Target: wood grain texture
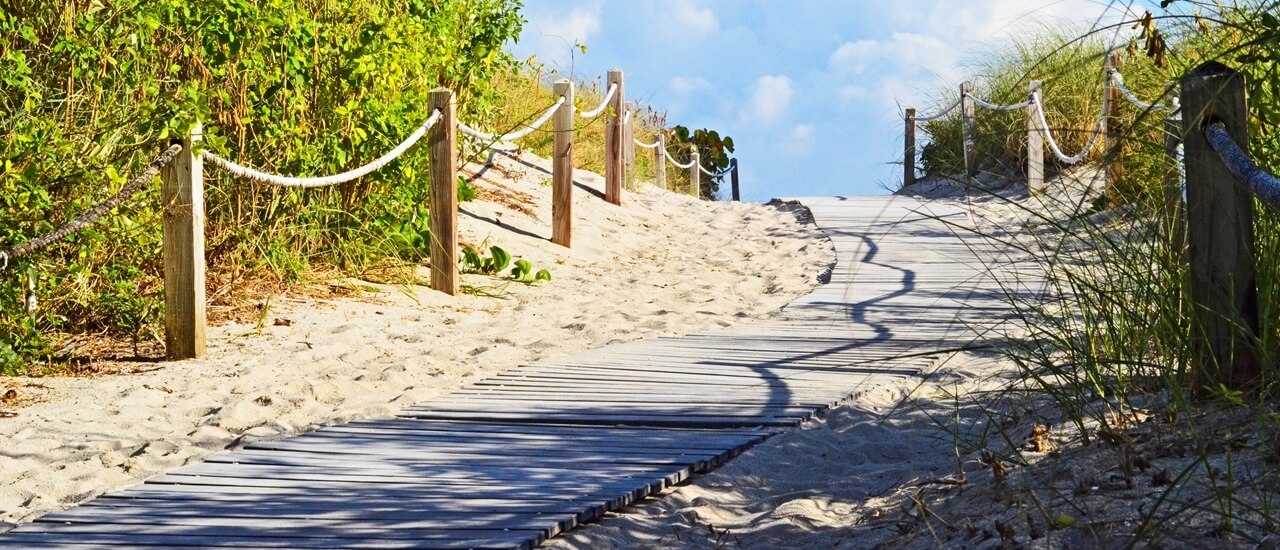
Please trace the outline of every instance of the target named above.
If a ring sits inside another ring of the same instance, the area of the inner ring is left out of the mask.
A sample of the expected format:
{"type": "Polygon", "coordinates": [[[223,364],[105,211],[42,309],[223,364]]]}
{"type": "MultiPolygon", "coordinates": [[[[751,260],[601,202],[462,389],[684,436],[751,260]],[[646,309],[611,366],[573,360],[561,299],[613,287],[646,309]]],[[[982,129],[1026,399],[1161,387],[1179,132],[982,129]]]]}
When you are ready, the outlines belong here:
{"type": "Polygon", "coordinates": [[[430,161],[430,202],[429,206],[431,238],[430,247],[430,288],[452,296],[458,293],[458,248],[457,147],[456,97],[450,90],[439,88],[430,92],[429,107],[430,112],[440,111],[442,118],[428,131],[428,142],[430,161]]]}
{"type": "Polygon", "coordinates": [[[198,150],[202,141],[202,126],[197,122],[183,142],[183,149],[162,173],[164,287],[166,311],[166,359],[171,360],[202,358],[206,352],[206,277],[204,224],[205,216],[203,166],[198,150]]]}

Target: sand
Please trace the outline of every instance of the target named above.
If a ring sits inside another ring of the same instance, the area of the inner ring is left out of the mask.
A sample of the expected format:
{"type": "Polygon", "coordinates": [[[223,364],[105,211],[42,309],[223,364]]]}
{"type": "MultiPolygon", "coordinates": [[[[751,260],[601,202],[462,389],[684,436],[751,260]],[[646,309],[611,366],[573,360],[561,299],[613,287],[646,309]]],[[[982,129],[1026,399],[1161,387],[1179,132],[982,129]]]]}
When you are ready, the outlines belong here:
{"type": "Polygon", "coordinates": [[[754,204],[703,201],[642,185],[617,208],[602,201],[603,177],[579,170],[576,176],[572,249],[550,244],[550,166],[546,160],[526,155],[518,161],[497,155],[491,167],[469,166],[481,198],[461,205],[460,232],[463,243],[496,245],[551,272],[552,281],[528,285],[476,274],[465,275],[463,282],[479,292],[452,298],[424,287],[343,280],[332,283],[356,291],[354,296],[322,300],[295,293],[277,296],[264,305],[261,323],[210,327],[206,359],[126,365],[122,375],[90,378],[8,378],[0,393],[13,389],[19,398],[0,406],[0,516],[0,522],[21,523],[248,442],[303,432],[329,424],[388,415],[518,364],[640,338],[679,335],[767,317],[795,298],[811,291],[835,259],[827,238],[792,209],[754,204]]]}

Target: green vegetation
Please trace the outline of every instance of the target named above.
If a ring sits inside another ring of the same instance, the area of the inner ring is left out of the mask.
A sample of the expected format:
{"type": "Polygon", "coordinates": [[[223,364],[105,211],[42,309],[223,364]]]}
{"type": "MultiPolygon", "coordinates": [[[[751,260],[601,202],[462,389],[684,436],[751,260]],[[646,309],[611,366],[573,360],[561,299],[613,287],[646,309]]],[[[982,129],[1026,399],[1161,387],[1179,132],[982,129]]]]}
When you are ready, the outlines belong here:
{"type": "MultiPolygon", "coordinates": [[[[502,47],[518,35],[522,24],[516,0],[375,0],[350,4],[316,0],[128,0],[120,2],[9,2],[0,8],[0,141],[6,154],[0,167],[0,244],[13,245],[44,233],[113,194],[172,138],[184,135],[196,120],[203,121],[206,146],[240,163],[288,174],[331,174],[363,164],[393,147],[425,120],[426,93],[441,85],[458,92],[462,117],[479,122],[492,121],[501,95],[493,76],[516,65],[502,47]]],[[[424,255],[427,221],[421,207],[428,193],[426,155],[414,150],[387,168],[359,181],[329,189],[288,190],[230,178],[215,170],[206,171],[207,248],[214,305],[234,305],[239,283],[247,279],[295,281],[313,265],[333,265],[356,274],[390,257],[413,261],[424,255]]],[[[12,372],[31,358],[50,355],[50,334],[120,330],[138,337],[159,316],[161,297],[157,192],[150,188],[93,227],[44,252],[13,261],[0,274],[0,373],[12,372]],[[32,278],[39,308],[25,312],[28,278],[32,278]]]]}
{"type": "MultiPolygon", "coordinates": [[[[1256,205],[1257,265],[1263,326],[1257,342],[1249,342],[1265,367],[1261,378],[1243,386],[1207,378],[1194,345],[1201,336],[1193,326],[1181,212],[1164,206],[1164,184],[1172,167],[1164,150],[1163,115],[1142,112],[1126,102],[1120,108],[1124,131],[1119,158],[1099,145],[1085,161],[1095,166],[1120,161],[1124,172],[1111,202],[1097,189],[1080,196],[1054,189],[1038,199],[1010,203],[1030,219],[1027,231],[981,231],[989,237],[1011,245],[1039,264],[1048,280],[1046,293],[1030,292],[1013,276],[998,273],[1018,314],[1003,353],[1022,369],[1022,379],[1000,395],[984,397],[1037,419],[1062,419],[1076,427],[1075,441],[1117,448],[1119,472],[1132,489],[1135,458],[1182,465],[1153,475],[1154,493],[1141,495],[1140,516],[1133,529],[1124,529],[1092,516],[1087,526],[1099,546],[1131,545],[1211,535],[1223,542],[1266,544],[1280,531],[1274,512],[1277,450],[1276,407],[1280,384],[1280,214],[1263,204],[1256,205]],[[1103,208],[1114,207],[1123,201],[1103,219],[1090,216],[1103,208]]],[[[1144,100],[1160,100],[1168,86],[1200,64],[1213,59],[1245,73],[1249,83],[1251,157],[1274,174],[1280,171],[1280,22],[1275,15],[1280,3],[1270,0],[1231,3],[1169,2],[1170,16],[1126,23],[1119,31],[1133,36],[1122,52],[1124,82],[1144,100]]],[[[1052,29],[1015,40],[1013,45],[975,66],[976,95],[1006,104],[1024,100],[1029,80],[1044,80],[1044,101],[1050,125],[1068,155],[1081,149],[1099,113],[1106,46],[1116,35],[1116,27],[1075,35],[1052,29]]],[[[1020,181],[1025,169],[1025,112],[998,113],[978,110],[978,154],[981,170],[1020,181]]],[[[926,125],[932,141],[923,151],[926,173],[945,177],[963,172],[959,121],[952,117],[926,125]]],[[[1004,447],[998,460],[1030,466],[1018,448],[1025,434],[1001,431],[1004,447]]],[[[1080,496],[1035,486],[1054,495],[1048,506],[1074,506],[1073,514],[1090,514],[1080,496]]],[[[1021,413],[990,412],[994,424],[1020,427],[1021,413]]],[[[1045,164],[1051,173],[1072,172],[1048,153],[1045,164]]]]}

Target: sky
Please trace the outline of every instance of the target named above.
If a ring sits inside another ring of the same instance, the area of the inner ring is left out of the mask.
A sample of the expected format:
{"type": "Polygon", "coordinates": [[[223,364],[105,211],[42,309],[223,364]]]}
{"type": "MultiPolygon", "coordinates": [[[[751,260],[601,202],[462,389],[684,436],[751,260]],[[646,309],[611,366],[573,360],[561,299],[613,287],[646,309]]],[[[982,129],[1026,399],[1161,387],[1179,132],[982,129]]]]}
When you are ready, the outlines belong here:
{"type": "Polygon", "coordinates": [[[902,108],[919,107],[923,115],[939,92],[954,89],[967,77],[965,67],[1018,32],[1046,25],[1087,28],[1121,19],[1126,11],[1141,13],[1150,6],[1139,0],[524,0],[525,29],[511,51],[522,60],[535,55],[538,62],[582,82],[601,78],[611,67],[624,70],[626,98],[666,112],[668,124],[711,129],[733,138],[739,163],[743,201],[766,201],[773,197],[883,195],[902,185],[902,108]]]}

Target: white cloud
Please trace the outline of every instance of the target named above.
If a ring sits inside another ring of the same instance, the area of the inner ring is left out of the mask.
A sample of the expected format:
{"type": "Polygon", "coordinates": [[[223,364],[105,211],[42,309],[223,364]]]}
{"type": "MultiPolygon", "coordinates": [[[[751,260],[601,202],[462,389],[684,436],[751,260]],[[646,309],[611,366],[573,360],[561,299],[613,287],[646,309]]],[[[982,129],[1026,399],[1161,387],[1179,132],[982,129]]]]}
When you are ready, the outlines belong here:
{"type": "Polygon", "coordinates": [[[719,30],[719,22],[713,11],[707,7],[698,8],[694,0],[676,0],[670,13],[675,23],[686,30],[696,33],[711,33],[719,30]]]}
{"type": "Polygon", "coordinates": [[[704,78],[684,76],[677,76],[669,79],[668,86],[671,91],[678,96],[685,97],[701,91],[708,91],[713,89],[711,83],[704,78]]]}
{"type": "Polygon", "coordinates": [[[528,21],[522,34],[521,39],[530,43],[530,49],[541,53],[543,61],[561,69],[567,69],[573,57],[573,50],[577,44],[590,45],[590,41],[601,29],[602,4],[595,4],[576,8],[566,15],[562,12],[526,14],[528,21]]]}
{"type": "Polygon", "coordinates": [[[784,75],[765,75],[756,79],[752,87],[753,91],[746,111],[741,118],[746,119],[752,119],[763,124],[771,124],[779,121],[789,110],[794,93],[791,79],[784,75]]]}
{"type": "Polygon", "coordinates": [[[815,128],[812,124],[796,124],[789,133],[789,139],[793,141],[802,141],[811,140],[814,134],[815,128]]]}
{"type": "Polygon", "coordinates": [[[815,126],[811,124],[795,124],[787,133],[787,139],[782,145],[782,151],[784,155],[791,158],[795,158],[807,156],[812,152],[815,140],[815,126]]]}

